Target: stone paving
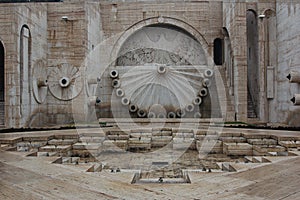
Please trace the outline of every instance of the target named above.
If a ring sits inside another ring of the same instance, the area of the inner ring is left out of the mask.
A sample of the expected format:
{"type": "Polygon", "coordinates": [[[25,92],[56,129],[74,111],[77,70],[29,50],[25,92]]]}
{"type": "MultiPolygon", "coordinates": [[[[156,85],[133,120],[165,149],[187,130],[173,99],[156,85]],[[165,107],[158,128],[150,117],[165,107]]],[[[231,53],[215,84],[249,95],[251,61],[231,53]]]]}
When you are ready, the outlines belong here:
{"type": "Polygon", "coordinates": [[[76,130],[66,130],[14,133],[4,133],[0,135],[1,150],[0,162],[1,180],[0,199],[14,199],[22,196],[22,199],[38,199],[42,198],[51,199],[59,198],[72,199],[93,199],[98,195],[97,199],[214,199],[218,198],[237,199],[297,199],[300,189],[296,184],[299,173],[300,153],[299,148],[300,134],[296,131],[279,131],[252,129],[240,129],[224,128],[222,132],[217,133],[207,132],[205,130],[169,129],[158,130],[156,129],[121,131],[114,128],[102,128],[103,132],[98,132],[99,129],[82,129],[79,134],[76,130]],[[211,152],[202,157],[201,144],[206,145],[216,140],[211,152]],[[181,144],[187,138],[189,146],[185,149],[181,144]],[[164,138],[159,141],[155,137],[164,138]],[[285,189],[276,190],[280,186],[285,189]],[[134,146],[130,146],[133,140],[134,146]],[[163,148],[164,154],[160,153],[163,148]],[[273,196],[274,192],[278,196],[273,196]],[[268,195],[265,190],[269,191],[268,195]]]}

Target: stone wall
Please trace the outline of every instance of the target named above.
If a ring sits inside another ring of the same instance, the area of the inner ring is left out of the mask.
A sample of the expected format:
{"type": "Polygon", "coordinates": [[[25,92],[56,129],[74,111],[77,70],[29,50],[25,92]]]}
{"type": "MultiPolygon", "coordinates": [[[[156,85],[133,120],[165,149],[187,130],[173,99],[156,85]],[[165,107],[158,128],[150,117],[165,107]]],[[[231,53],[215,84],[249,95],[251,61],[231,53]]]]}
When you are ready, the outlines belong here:
{"type": "MultiPolygon", "coordinates": [[[[5,106],[5,127],[46,126],[72,123],[74,114],[86,119],[89,114],[95,110],[89,103],[94,101],[96,97],[102,97],[103,105],[95,109],[106,113],[105,117],[113,117],[110,113],[111,94],[113,90],[109,76],[110,70],[115,68],[117,58],[123,45],[132,34],[146,26],[155,24],[173,26],[178,27],[187,32],[201,44],[209,66],[213,66],[213,43],[216,38],[225,38],[226,63],[218,67],[222,73],[217,78],[223,78],[225,84],[225,91],[216,93],[223,95],[221,99],[225,101],[229,107],[227,119],[238,121],[247,121],[247,77],[255,76],[251,83],[255,90],[255,102],[259,105],[257,111],[259,122],[286,124],[292,126],[300,126],[300,109],[289,101],[294,95],[300,93],[300,85],[296,83],[290,83],[286,77],[291,70],[300,71],[299,45],[300,31],[299,19],[300,15],[300,3],[293,1],[253,1],[249,2],[239,1],[182,1],[178,0],[168,1],[123,1],[119,0],[101,1],[65,0],[64,2],[19,4],[7,3],[0,5],[0,39],[5,49],[5,79],[6,83],[5,106]],[[247,70],[247,38],[246,15],[248,9],[256,13],[258,30],[258,54],[259,64],[255,70],[247,70]],[[24,26],[29,27],[31,42],[28,72],[30,76],[25,84],[29,89],[28,94],[22,96],[23,105],[19,105],[21,101],[20,67],[22,63],[21,50],[21,30],[24,26]],[[48,79],[48,86],[44,88],[41,81],[48,79]],[[259,17],[262,13],[266,17],[259,17]],[[39,83],[43,87],[36,87],[39,83]],[[230,95],[226,100],[225,95],[230,95]]],[[[96,115],[91,119],[96,120],[96,115]]]]}
{"type": "Polygon", "coordinates": [[[230,3],[228,2],[223,4],[223,27],[225,27],[229,35],[232,51],[232,61],[233,79],[233,90],[235,110],[236,115],[235,119],[239,121],[247,121],[247,57],[246,22],[246,12],[247,10],[246,3],[242,2],[230,3]]]}
{"type": "Polygon", "coordinates": [[[31,38],[36,38],[30,42],[32,51],[30,55],[29,68],[33,67],[36,61],[41,60],[46,60],[47,54],[47,45],[46,34],[47,36],[46,24],[47,14],[45,5],[37,4],[32,5],[20,4],[6,4],[1,6],[0,11],[3,20],[1,20],[1,31],[0,36],[5,48],[5,54],[6,52],[5,60],[6,90],[6,111],[5,118],[7,127],[13,127],[24,126],[30,118],[31,113],[36,111],[37,109],[41,108],[34,99],[32,91],[29,91],[29,95],[26,104],[20,105],[20,35],[22,26],[26,25],[29,29],[31,38]],[[27,107],[26,112],[21,113],[22,106],[27,107]]]}
{"type": "Polygon", "coordinates": [[[300,14],[300,3],[293,1],[280,1],[276,3],[277,29],[278,58],[278,66],[276,70],[276,89],[275,93],[277,98],[276,98],[274,103],[270,104],[270,121],[278,123],[285,123],[291,126],[300,126],[300,110],[299,106],[293,106],[290,100],[295,94],[300,93],[300,85],[296,83],[289,83],[288,79],[286,78],[292,69],[293,70],[300,72],[300,59],[299,55],[300,35],[300,24],[299,20],[300,14]]]}

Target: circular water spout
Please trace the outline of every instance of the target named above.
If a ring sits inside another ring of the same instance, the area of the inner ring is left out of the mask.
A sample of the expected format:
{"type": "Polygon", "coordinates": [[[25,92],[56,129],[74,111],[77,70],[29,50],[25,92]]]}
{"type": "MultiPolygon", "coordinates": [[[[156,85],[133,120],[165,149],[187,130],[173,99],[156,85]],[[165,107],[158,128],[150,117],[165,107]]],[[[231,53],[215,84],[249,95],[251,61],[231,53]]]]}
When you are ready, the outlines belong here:
{"type": "Polygon", "coordinates": [[[205,78],[202,83],[203,86],[206,87],[210,87],[211,86],[211,82],[210,79],[205,78]]]}
{"type": "Polygon", "coordinates": [[[112,77],[113,79],[118,78],[119,74],[117,70],[111,70],[110,75],[111,79],[112,77]]]}
{"type": "Polygon", "coordinates": [[[205,88],[202,88],[199,93],[200,96],[203,97],[207,96],[208,92],[209,91],[205,88]]]}
{"type": "Polygon", "coordinates": [[[173,112],[169,112],[167,116],[167,117],[172,119],[176,118],[176,114],[173,112]]]}
{"type": "Polygon", "coordinates": [[[163,113],[159,113],[157,116],[157,118],[164,119],[162,118],[166,118],[166,115],[163,113]]]}
{"type": "Polygon", "coordinates": [[[123,90],[119,88],[119,89],[116,90],[116,95],[119,97],[123,97],[125,94],[123,90]]]}
{"type": "Polygon", "coordinates": [[[121,85],[121,83],[119,79],[114,79],[112,82],[112,87],[117,88],[119,88],[121,85]]]}
{"type": "Polygon", "coordinates": [[[186,107],[186,111],[188,112],[192,112],[194,109],[195,108],[193,104],[188,104],[186,107]]]}
{"type": "Polygon", "coordinates": [[[160,65],[157,67],[157,71],[159,74],[163,74],[166,73],[166,66],[160,65]]]}
{"type": "Polygon", "coordinates": [[[133,104],[130,104],[129,106],[129,110],[132,114],[133,113],[137,112],[138,108],[137,105],[133,104]]]}
{"type": "Polygon", "coordinates": [[[130,101],[127,97],[123,97],[121,101],[122,105],[129,105],[130,101]]]}
{"type": "Polygon", "coordinates": [[[184,109],[178,108],[176,111],[176,115],[180,118],[185,116],[186,114],[184,109]]]}
{"type": "Polygon", "coordinates": [[[149,112],[147,117],[150,118],[156,118],[156,114],[153,112],[149,112]]]}
{"type": "Polygon", "coordinates": [[[70,79],[67,77],[62,77],[59,81],[60,86],[63,88],[65,88],[69,86],[70,84],[70,79]]]}
{"type": "Polygon", "coordinates": [[[196,105],[200,105],[202,102],[202,98],[201,97],[197,97],[193,100],[193,104],[196,105]]]}
{"type": "Polygon", "coordinates": [[[37,82],[38,87],[43,87],[48,86],[48,80],[46,79],[38,79],[37,82]]]}
{"type": "Polygon", "coordinates": [[[204,73],[205,77],[210,78],[212,77],[214,73],[213,70],[209,69],[206,69],[204,73]]]}
{"type": "Polygon", "coordinates": [[[143,109],[140,109],[140,111],[139,109],[137,113],[138,117],[143,118],[147,116],[147,111],[143,109]]]}

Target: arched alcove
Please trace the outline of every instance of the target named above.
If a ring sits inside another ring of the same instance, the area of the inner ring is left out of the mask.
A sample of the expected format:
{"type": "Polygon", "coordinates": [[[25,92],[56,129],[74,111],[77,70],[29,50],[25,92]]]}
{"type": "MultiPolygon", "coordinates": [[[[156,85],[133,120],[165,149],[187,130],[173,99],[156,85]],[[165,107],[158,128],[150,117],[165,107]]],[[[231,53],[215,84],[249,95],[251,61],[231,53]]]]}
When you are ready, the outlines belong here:
{"type": "MultiPolygon", "coordinates": [[[[118,98],[127,99],[138,111],[132,110],[132,117],[140,117],[139,109],[153,116],[171,116],[180,110],[185,112],[185,117],[194,118],[202,117],[207,118],[213,117],[215,118],[220,117],[220,108],[218,100],[218,95],[213,75],[214,71],[210,68],[207,53],[202,45],[193,35],[182,28],[171,24],[163,23],[145,26],[137,30],[127,37],[120,46],[115,64],[116,65],[111,67],[120,72],[120,85],[115,92],[118,98]],[[160,115],[161,110],[164,114],[160,115]]],[[[115,111],[119,114],[123,111],[115,111]]]]}
{"type": "Polygon", "coordinates": [[[247,18],[247,76],[248,82],[247,80],[248,92],[248,117],[250,118],[254,118],[258,117],[259,111],[259,90],[260,86],[259,85],[260,81],[259,76],[259,70],[258,49],[258,31],[257,16],[256,12],[252,10],[248,10],[246,18],[247,18]]]}
{"type": "Polygon", "coordinates": [[[23,25],[20,32],[20,84],[20,107],[21,105],[20,113],[23,118],[25,114],[26,113],[30,112],[31,108],[31,36],[30,31],[27,25],[23,25]]]}
{"type": "Polygon", "coordinates": [[[227,29],[224,27],[222,31],[223,31],[223,38],[224,36],[223,43],[223,63],[225,67],[227,80],[227,84],[229,88],[229,94],[233,96],[234,94],[234,77],[233,60],[232,49],[230,37],[227,29]]]}
{"type": "Polygon", "coordinates": [[[0,40],[0,126],[3,125],[5,125],[5,53],[4,46],[0,40]]]}

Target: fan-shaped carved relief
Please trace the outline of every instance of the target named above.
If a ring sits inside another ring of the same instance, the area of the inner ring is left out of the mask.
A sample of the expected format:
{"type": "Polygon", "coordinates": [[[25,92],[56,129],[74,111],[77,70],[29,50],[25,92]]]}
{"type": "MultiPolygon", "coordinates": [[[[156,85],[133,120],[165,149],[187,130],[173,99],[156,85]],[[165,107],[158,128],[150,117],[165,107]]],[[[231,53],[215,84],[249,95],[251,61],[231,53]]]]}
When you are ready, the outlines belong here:
{"type": "Polygon", "coordinates": [[[49,82],[49,87],[51,94],[55,97],[60,100],[65,100],[63,101],[71,100],[78,96],[80,93],[83,87],[83,82],[82,78],[81,73],[78,68],[69,64],[65,63],[51,69],[48,80],[49,82]]]}
{"type": "MultiPolygon", "coordinates": [[[[195,108],[200,105],[205,97],[208,95],[208,90],[210,79],[213,75],[213,71],[202,66],[192,67],[194,66],[169,66],[158,64],[154,64],[147,66],[135,66],[120,77],[121,86],[115,89],[116,96],[120,98],[121,103],[125,106],[128,106],[129,111],[132,113],[136,112],[139,117],[143,117],[148,116],[149,118],[160,117],[165,117],[172,118],[176,117],[176,113],[178,117],[182,117],[185,112],[190,113],[200,111],[195,108]],[[159,107],[162,109],[154,109],[154,107],[159,107]],[[142,109],[142,114],[138,112],[142,109]],[[158,110],[160,112],[154,112],[154,110],[158,110]],[[124,104],[124,99],[126,100],[124,104]]],[[[200,114],[193,114],[199,119],[200,114]]]]}
{"type": "Polygon", "coordinates": [[[41,104],[42,103],[45,101],[47,95],[48,89],[47,69],[46,63],[42,60],[39,60],[34,63],[32,74],[32,84],[33,94],[36,101],[41,104]]]}

